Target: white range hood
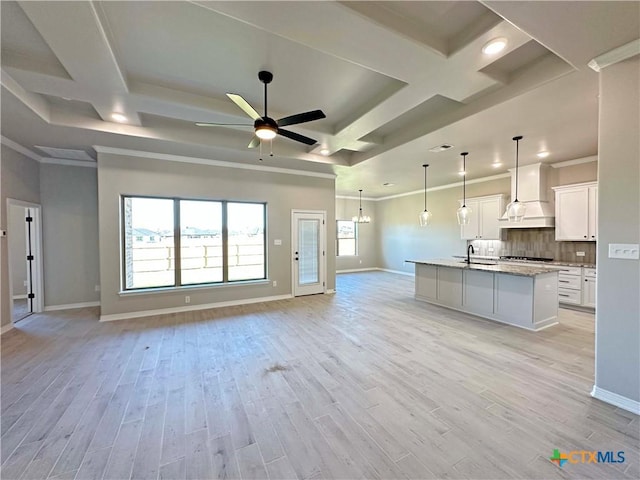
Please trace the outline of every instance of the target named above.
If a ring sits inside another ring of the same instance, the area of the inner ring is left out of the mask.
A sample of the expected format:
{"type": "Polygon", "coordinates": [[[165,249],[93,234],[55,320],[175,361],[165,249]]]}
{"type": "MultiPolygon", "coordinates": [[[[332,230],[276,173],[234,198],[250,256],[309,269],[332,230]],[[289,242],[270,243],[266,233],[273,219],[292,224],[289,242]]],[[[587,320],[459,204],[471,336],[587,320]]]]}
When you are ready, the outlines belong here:
{"type": "MultiPolygon", "coordinates": [[[[505,213],[499,220],[499,224],[500,228],[529,228],[554,227],[555,223],[553,204],[549,203],[547,199],[547,175],[548,165],[538,163],[533,165],[519,166],[518,198],[519,202],[526,204],[526,210],[524,218],[521,222],[510,222],[505,213]]],[[[515,169],[510,169],[511,175],[511,200],[515,199],[515,169]]]]}

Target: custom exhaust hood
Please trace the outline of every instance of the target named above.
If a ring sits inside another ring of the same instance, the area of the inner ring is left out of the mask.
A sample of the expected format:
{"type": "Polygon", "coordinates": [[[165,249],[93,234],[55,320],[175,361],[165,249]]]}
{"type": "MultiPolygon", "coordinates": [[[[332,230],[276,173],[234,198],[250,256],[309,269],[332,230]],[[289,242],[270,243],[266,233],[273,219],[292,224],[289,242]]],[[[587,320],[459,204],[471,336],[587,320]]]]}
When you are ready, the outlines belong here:
{"type": "MultiPolygon", "coordinates": [[[[527,228],[554,227],[555,223],[554,212],[554,206],[547,200],[547,171],[550,166],[540,163],[519,167],[519,173],[518,200],[526,205],[526,210],[524,218],[521,222],[510,222],[507,217],[506,212],[499,220],[499,224],[500,228],[527,228]]],[[[512,198],[514,198],[515,186],[515,169],[510,169],[511,175],[511,186],[512,198]]]]}

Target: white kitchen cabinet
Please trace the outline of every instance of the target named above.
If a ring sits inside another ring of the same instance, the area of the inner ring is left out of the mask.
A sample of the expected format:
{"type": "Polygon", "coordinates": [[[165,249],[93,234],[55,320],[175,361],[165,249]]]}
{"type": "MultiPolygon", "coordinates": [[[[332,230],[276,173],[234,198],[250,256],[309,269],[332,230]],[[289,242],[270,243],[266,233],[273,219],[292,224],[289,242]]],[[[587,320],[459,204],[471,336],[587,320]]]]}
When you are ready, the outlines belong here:
{"type": "MultiPolygon", "coordinates": [[[[466,205],[472,210],[469,224],[461,226],[461,239],[466,240],[474,240],[478,239],[489,240],[497,240],[501,239],[501,231],[498,220],[504,212],[504,194],[472,198],[466,199],[466,205]]],[[[460,201],[461,206],[463,201],[460,201]]]]}
{"type": "Polygon", "coordinates": [[[553,188],[555,192],[555,238],[559,241],[597,241],[597,182],[586,183],[557,187],[553,188]]]}
{"type": "Polygon", "coordinates": [[[583,268],[584,276],[582,284],[582,294],[583,306],[587,307],[596,308],[596,270],[592,268],[583,268]]]}

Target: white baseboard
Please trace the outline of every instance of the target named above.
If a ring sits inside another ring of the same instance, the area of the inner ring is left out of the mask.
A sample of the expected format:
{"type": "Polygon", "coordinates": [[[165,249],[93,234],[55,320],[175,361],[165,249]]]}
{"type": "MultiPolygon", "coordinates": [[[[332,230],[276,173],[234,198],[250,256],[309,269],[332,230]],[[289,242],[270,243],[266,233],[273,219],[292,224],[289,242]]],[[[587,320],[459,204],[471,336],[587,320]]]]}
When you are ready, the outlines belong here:
{"type": "Polygon", "coordinates": [[[13,300],[27,299],[27,294],[21,294],[19,295],[13,295],[13,300]]]}
{"type": "Polygon", "coordinates": [[[377,270],[386,272],[391,273],[397,274],[414,277],[416,273],[388,269],[382,268],[377,268],[377,270]]]}
{"type": "Polygon", "coordinates": [[[94,301],[92,302],[87,302],[71,304],[55,305],[51,305],[45,306],[44,311],[52,311],[65,310],[83,308],[100,306],[100,301],[94,301]]]}
{"type": "Polygon", "coordinates": [[[100,317],[100,322],[104,322],[121,320],[167,314],[210,309],[223,307],[243,305],[257,303],[274,301],[293,298],[290,293],[285,295],[271,296],[212,303],[206,304],[193,305],[141,311],[102,315],[100,317]]]}
{"type": "Polygon", "coordinates": [[[374,267],[368,267],[368,268],[348,269],[338,270],[337,269],[336,274],[349,273],[372,271],[380,270],[378,268],[374,267]]]}
{"type": "Polygon", "coordinates": [[[10,323],[1,327],[0,330],[0,335],[1,335],[15,328],[13,322],[10,323]]]}
{"type": "Polygon", "coordinates": [[[640,401],[633,400],[615,393],[603,389],[594,385],[591,394],[592,397],[628,411],[637,415],[640,415],[640,401]]]}

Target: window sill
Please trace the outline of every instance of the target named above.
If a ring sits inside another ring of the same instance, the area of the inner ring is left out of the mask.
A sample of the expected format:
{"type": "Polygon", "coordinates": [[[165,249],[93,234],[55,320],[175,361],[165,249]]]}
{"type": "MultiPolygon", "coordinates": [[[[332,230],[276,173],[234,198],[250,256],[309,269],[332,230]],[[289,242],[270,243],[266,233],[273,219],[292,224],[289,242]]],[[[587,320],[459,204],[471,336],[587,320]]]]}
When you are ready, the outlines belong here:
{"type": "Polygon", "coordinates": [[[214,290],[219,289],[231,288],[241,286],[270,285],[270,279],[261,279],[259,280],[239,281],[228,283],[214,284],[192,285],[176,287],[168,287],[150,288],[126,290],[118,292],[118,295],[122,297],[159,294],[164,293],[170,293],[185,292],[210,289],[214,290]]]}

